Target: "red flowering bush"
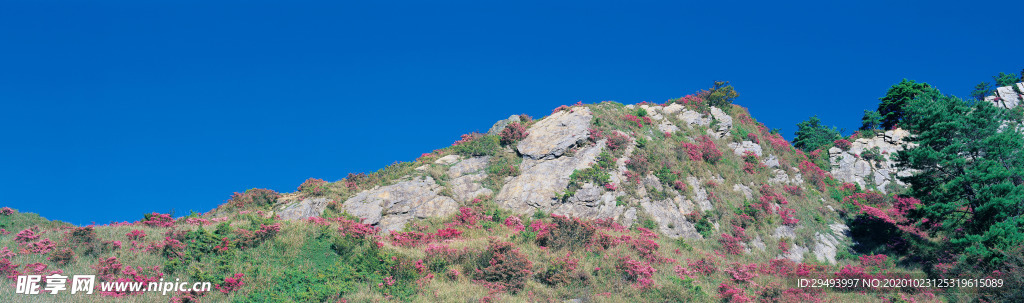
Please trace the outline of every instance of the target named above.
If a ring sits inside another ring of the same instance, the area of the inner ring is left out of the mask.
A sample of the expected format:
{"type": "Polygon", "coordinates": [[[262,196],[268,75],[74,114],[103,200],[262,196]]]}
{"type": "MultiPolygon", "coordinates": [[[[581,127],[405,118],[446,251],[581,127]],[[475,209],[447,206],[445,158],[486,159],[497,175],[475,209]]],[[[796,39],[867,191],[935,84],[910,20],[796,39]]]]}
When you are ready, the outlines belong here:
{"type": "Polygon", "coordinates": [[[242,193],[235,192],[229,200],[228,203],[233,206],[241,208],[249,205],[262,206],[272,206],[280,196],[275,190],[252,188],[242,193]]]}
{"type": "Polygon", "coordinates": [[[596,229],[590,222],[586,222],[576,218],[569,218],[565,216],[552,215],[554,226],[545,232],[538,232],[536,240],[538,245],[547,247],[553,249],[563,249],[578,250],[587,246],[596,233],[596,229]]]}
{"type": "Polygon", "coordinates": [[[730,275],[734,282],[748,282],[755,278],[759,276],[757,272],[758,270],[758,265],[755,263],[748,264],[746,265],[738,263],[733,263],[724,271],[730,275]]]}
{"type": "Polygon", "coordinates": [[[414,231],[404,232],[399,232],[391,231],[388,238],[393,245],[404,247],[414,247],[426,244],[434,241],[458,238],[462,233],[462,231],[450,228],[439,229],[436,233],[426,233],[414,231]]]}
{"type": "Polygon", "coordinates": [[[793,226],[799,223],[799,219],[795,218],[795,210],[788,208],[780,208],[779,214],[782,219],[782,224],[787,225],[793,226]]]}
{"type": "Polygon", "coordinates": [[[48,258],[48,260],[61,265],[65,265],[69,263],[75,259],[75,253],[73,249],[66,247],[52,252],[48,258]]]}
{"type": "Polygon", "coordinates": [[[639,117],[630,114],[626,114],[623,118],[624,120],[628,121],[633,124],[635,124],[638,128],[642,128],[646,125],[653,125],[651,118],[647,116],[639,117]]]}
{"type": "Polygon", "coordinates": [[[852,146],[851,142],[845,139],[834,140],[834,145],[839,148],[845,151],[849,150],[852,146]]]}
{"type": "Polygon", "coordinates": [[[297,189],[298,191],[308,195],[317,196],[322,195],[326,193],[327,189],[328,182],[324,180],[316,178],[309,178],[301,184],[297,189]]]}
{"type": "Polygon", "coordinates": [[[887,255],[882,254],[878,254],[876,255],[863,255],[859,257],[860,264],[865,267],[885,268],[890,266],[887,255]]]}
{"type": "Polygon", "coordinates": [[[630,144],[631,140],[629,136],[624,133],[617,131],[612,131],[611,135],[607,136],[607,140],[606,143],[609,150],[615,151],[626,147],[630,144]]]}
{"type": "Polygon", "coordinates": [[[687,265],[690,271],[694,273],[698,273],[705,276],[709,276],[717,272],[719,267],[715,257],[709,255],[696,260],[692,260],[688,259],[687,265]]]}
{"type": "Polygon", "coordinates": [[[506,145],[512,144],[527,137],[529,134],[526,129],[520,122],[514,122],[509,124],[501,131],[500,136],[500,140],[501,144],[506,145]]]}
{"type": "Polygon", "coordinates": [[[121,272],[123,266],[116,257],[111,257],[107,258],[101,258],[98,263],[90,267],[97,271],[98,278],[102,281],[114,281],[121,272]]]}
{"type": "Polygon", "coordinates": [[[783,188],[785,192],[791,195],[796,196],[802,196],[803,194],[802,188],[799,186],[793,186],[783,185],[783,188]]]}
{"type": "Polygon", "coordinates": [[[144,215],[144,220],[141,221],[141,223],[151,227],[172,227],[175,221],[170,215],[166,214],[162,214],[154,212],[154,213],[144,215]]]}
{"type": "Polygon", "coordinates": [[[20,265],[13,264],[8,258],[0,259],[0,275],[4,276],[8,278],[13,279],[20,275],[20,272],[17,271],[17,269],[20,265]]]}
{"type": "Polygon", "coordinates": [[[552,110],[552,114],[559,113],[557,112],[564,111],[570,111],[570,107],[566,105],[562,105],[552,110]]]}
{"type": "Polygon", "coordinates": [[[624,277],[629,281],[633,282],[632,287],[639,289],[646,289],[652,287],[654,283],[653,276],[657,270],[647,263],[635,260],[629,257],[620,258],[620,262],[616,266],[617,270],[624,273],[624,277]]]}
{"type": "Polygon", "coordinates": [[[525,230],[525,226],[523,224],[522,220],[517,216],[511,216],[507,217],[503,224],[507,227],[511,229],[516,232],[519,232],[525,230]]]}
{"type": "Polygon", "coordinates": [[[462,226],[470,228],[476,228],[479,220],[484,219],[477,211],[472,208],[468,207],[462,207],[459,209],[459,213],[454,219],[453,221],[445,225],[449,227],[462,226]]]}
{"type": "Polygon", "coordinates": [[[484,135],[476,132],[472,132],[474,133],[465,134],[461,135],[461,138],[453,143],[452,146],[458,146],[475,140],[483,136],[484,135]]]}
{"type": "Polygon", "coordinates": [[[706,136],[701,136],[699,140],[701,153],[704,160],[710,163],[714,163],[721,159],[723,152],[720,151],[710,137],[706,136]]]}
{"type": "Polygon", "coordinates": [[[589,277],[583,272],[578,270],[579,259],[571,258],[571,252],[562,257],[554,259],[546,270],[537,274],[537,278],[543,283],[554,286],[569,284],[574,282],[578,282],[582,284],[586,284],[589,277]]]}
{"type": "Polygon", "coordinates": [[[495,287],[499,290],[507,291],[515,293],[523,289],[527,280],[532,274],[533,264],[527,257],[516,249],[512,243],[501,241],[491,241],[486,251],[480,255],[477,261],[475,272],[475,278],[479,281],[484,282],[495,287]]]}
{"type": "Polygon", "coordinates": [[[225,277],[224,283],[215,285],[215,288],[219,291],[226,294],[239,289],[245,285],[243,281],[244,273],[237,273],[230,277],[225,277]]]}
{"type": "Polygon", "coordinates": [[[780,135],[778,134],[771,133],[763,135],[769,142],[772,147],[777,151],[789,151],[791,146],[789,142],[780,135]]]}
{"type": "Polygon", "coordinates": [[[23,230],[15,235],[15,242],[23,244],[37,240],[40,236],[35,233],[34,228],[30,228],[23,230]]]}
{"type": "Polygon", "coordinates": [[[8,207],[2,207],[4,208],[0,208],[0,215],[9,216],[14,214],[15,212],[12,208],[8,207]]]}
{"type": "Polygon", "coordinates": [[[743,290],[734,286],[730,284],[725,283],[721,283],[718,290],[719,292],[719,296],[724,302],[737,303],[743,303],[754,302],[754,300],[747,295],[743,290]]]}
{"type": "Polygon", "coordinates": [[[721,238],[719,241],[723,246],[727,253],[735,255],[741,255],[745,250],[743,246],[742,247],[742,242],[746,240],[745,230],[741,227],[733,224],[734,229],[733,234],[723,233],[721,234],[721,238]]]}
{"type": "Polygon", "coordinates": [[[46,254],[55,249],[57,243],[47,238],[35,243],[33,243],[28,246],[28,251],[32,253],[39,254],[46,254]]]}
{"type": "Polygon", "coordinates": [[[748,133],[747,136],[747,140],[756,143],[760,143],[758,136],[754,133],[748,133]]]}
{"type": "Polygon", "coordinates": [[[813,184],[818,187],[818,189],[823,191],[825,187],[825,181],[831,176],[813,163],[805,160],[800,162],[799,169],[805,180],[809,183],[813,184]]]}
{"type": "Polygon", "coordinates": [[[13,252],[7,247],[2,247],[4,248],[0,249],[0,258],[5,259],[7,259],[15,257],[17,254],[13,252]]]}

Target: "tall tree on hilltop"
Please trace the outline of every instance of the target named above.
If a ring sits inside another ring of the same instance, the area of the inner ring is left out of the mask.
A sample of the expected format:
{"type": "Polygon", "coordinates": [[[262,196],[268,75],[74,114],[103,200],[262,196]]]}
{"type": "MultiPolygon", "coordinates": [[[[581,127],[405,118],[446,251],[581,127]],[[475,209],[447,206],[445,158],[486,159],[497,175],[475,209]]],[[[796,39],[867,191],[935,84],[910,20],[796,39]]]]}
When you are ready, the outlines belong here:
{"type": "Polygon", "coordinates": [[[880,103],[877,111],[882,117],[881,126],[885,129],[890,129],[897,125],[904,117],[904,111],[903,107],[910,101],[917,97],[926,95],[932,97],[939,95],[938,90],[925,83],[918,83],[913,80],[903,79],[901,82],[889,88],[885,96],[880,99],[880,103]]]}
{"type": "Polygon", "coordinates": [[[869,131],[874,130],[879,128],[881,123],[881,117],[877,111],[864,110],[864,113],[862,117],[862,125],[858,130],[865,131],[869,131]]]}
{"type": "Polygon", "coordinates": [[[979,101],[983,101],[985,97],[990,95],[995,91],[989,82],[982,82],[977,84],[971,94],[973,98],[979,101]]]}
{"type": "Polygon", "coordinates": [[[1021,81],[1021,78],[1011,73],[1007,74],[1000,72],[997,76],[993,76],[994,81],[996,82],[996,86],[999,87],[1010,86],[1016,83],[1021,81]]]}
{"type": "Polygon", "coordinates": [[[828,145],[841,138],[840,133],[834,126],[830,128],[821,124],[820,119],[816,116],[812,116],[807,120],[797,124],[798,128],[794,142],[794,146],[802,150],[809,152],[828,145]]]}
{"type": "Polygon", "coordinates": [[[918,219],[928,219],[932,233],[948,240],[952,251],[964,252],[960,261],[977,264],[996,265],[1003,261],[1003,252],[1024,244],[1024,138],[1021,133],[1022,110],[1008,110],[996,107],[988,102],[976,102],[972,105],[957,97],[940,96],[932,98],[916,98],[905,106],[904,126],[914,134],[910,140],[919,146],[898,152],[896,159],[902,167],[917,170],[914,175],[900,178],[911,186],[911,195],[923,202],[912,215],[918,219]]]}

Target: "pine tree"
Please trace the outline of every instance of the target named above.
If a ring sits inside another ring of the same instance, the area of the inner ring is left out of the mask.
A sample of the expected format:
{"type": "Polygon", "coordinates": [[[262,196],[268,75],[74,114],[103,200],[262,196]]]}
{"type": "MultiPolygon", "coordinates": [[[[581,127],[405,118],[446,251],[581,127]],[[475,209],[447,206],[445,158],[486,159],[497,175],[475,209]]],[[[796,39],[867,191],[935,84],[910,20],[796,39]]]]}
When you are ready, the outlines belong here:
{"type": "Polygon", "coordinates": [[[951,250],[963,252],[962,261],[986,261],[993,265],[1003,260],[1002,252],[1024,244],[1024,153],[1024,139],[1021,134],[1021,110],[1012,111],[996,107],[987,102],[977,102],[971,105],[957,97],[940,96],[935,98],[917,98],[905,106],[904,124],[914,135],[911,140],[919,146],[898,153],[897,160],[903,167],[916,170],[915,175],[900,178],[911,186],[911,195],[923,202],[913,215],[919,219],[927,219],[934,224],[933,234],[948,236],[951,250]]]}
{"type": "Polygon", "coordinates": [[[894,85],[887,91],[886,96],[880,98],[880,103],[877,111],[882,117],[881,126],[885,129],[890,129],[897,125],[904,117],[904,105],[910,101],[920,96],[926,96],[930,98],[939,95],[938,90],[933,88],[926,83],[918,83],[913,80],[904,79],[899,83],[894,85]]]}
{"type": "Polygon", "coordinates": [[[990,83],[986,82],[982,82],[977,84],[971,94],[972,97],[981,102],[987,96],[991,95],[994,91],[990,83]]]}
{"type": "Polygon", "coordinates": [[[821,124],[820,119],[816,116],[812,116],[807,120],[797,124],[798,128],[794,142],[794,146],[802,150],[809,152],[828,145],[841,138],[840,133],[834,126],[830,128],[821,124]]]}
{"type": "Polygon", "coordinates": [[[868,131],[875,130],[879,128],[881,123],[881,117],[877,111],[864,110],[864,113],[862,117],[862,125],[858,130],[864,131],[868,131]]]}

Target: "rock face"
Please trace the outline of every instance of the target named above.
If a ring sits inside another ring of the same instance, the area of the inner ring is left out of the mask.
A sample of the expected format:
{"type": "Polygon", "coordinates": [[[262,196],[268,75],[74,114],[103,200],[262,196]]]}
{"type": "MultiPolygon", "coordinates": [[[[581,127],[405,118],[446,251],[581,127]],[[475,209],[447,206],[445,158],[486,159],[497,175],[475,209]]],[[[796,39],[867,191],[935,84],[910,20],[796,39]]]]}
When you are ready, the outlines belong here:
{"type": "Polygon", "coordinates": [[[881,133],[871,138],[863,138],[853,141],[849,150],[844,150],[834,147],[829,150],[832,167],[831,174],[843,182],[851,182],[859,184],[862,188],[875,187],[884,193],[886,186],[893,182],[903,185],[895,176],[908,176],[911,172],[898,169],[893,159],[893,155],[908,145],[905,140],[910,133],[899,128],[881,133]],[[872,150],[877,147],[878,152],[877,159],[864,159],[865,151],[872,150]]]}
{"type": "Polygon", "coordinates": [[[452,198],[439,195],[440,188],[431,177],[423,177],[361,192],[344,202],[342,206],[346,212],[362,219],[362,223],[375,225],[381,228],[382,233],[401,230],[410,219],[446,216],[456,212],[458,205],[452,198]]]}
{"type": "MultiPolygon", "coordinates": [[[[762,149],[760,145],[751,141],[743,141],[740,143],[730,142],[728,145],[734,152],[737,156],[743,156],[747,151],[752,152],[759,157],[763,156],[762,155],[762,149]]],[[[776,162],[777,165],[777,159],[776,162]]]]}
{"type": "Polygon", "coordinates": [[[708,130],[709,135],[719,139],[729,136],[732,126],[733,122],[732,117],[720,109],[712,106],[710,109],[710,113],[717,123],[716,128],[708,130]]]}
{"type": "Polygon", "coordinates": [[[510,115],[507,119],[501,120],[497,122],[488,130],[487,135],[497,135],[501,133],[507,125],[516,122],[521,122],[520,115],[510,115]]]}
{"type": "Polygon", "coordinates": [[[1018,83],[1013,86],[998,87],[996,90],[996,96],[987,97],[985,100],[991,102],[999,107],[1010,109],[1021,105],[1022,97],[1014,88],[1024,92],[1024,83],[1018,83]]]}
{"type": "Polygon", "coordinates": [[[459,202],[464,203],[469,202],[480,196],[488,196],[493,194],[492,190],[483,187],[481,181],[487,177],[485,170],[488,164],[490,157],[475,157],[458,162],[449,168],[448,174],[451,179],[449,187],[452,191],[454,198],[459,202]]]}
{"type": "Polygon", "coordinates": [[[528,129],[529,135],[517,144],[517,149],[524,159],[537,160],[548,160],[557,158],[563,155],[569,148],[586,139],[589,133],[589,127],[592,116],[588,108],[575,108],[571,110],[557,112],[539,121],[528,129]]]}
{"type": "MultiPolygon", "coordinates": [[[[592,165],[600,151],[605,145],[605,141],[603,140],[592,146],[586,147],[576,152],[574,156],[565,156],[560,153],[558,158],[537,160],[525,158],[520,166],[520,175],[515,177],[503,186],[495,199],[499,204],[519,213],[530,213],[537,209],[552,210],[559,206],[560,202],[555,196],[567,188],[569,181],[569,177],[576,169],[584,169],[592,165]]],[[[556,139],[552,141],[562,141],[556,139]]]]}
{"type": "Polygon", "coordinates": [[[306,198],[296,203],[287,206],[277,214],[283,219],[288,220],[300,220],[312,217],[320,216],[330,202],[328,198],[319,197],[317,198],[306,198]]]}
{"type": "MultiPolygon", "coordinates": [[[[671,199],[667,199],[659,201],[655,201],[645,198],[640,204],[644,211],[648,213],[659,226],[659,230],[667,236],[674,238],[699,239],[703,239],[702,235],[697,232],[693,224],[686,219],[684,212],[679,206],[678,202],[671,199]]],[[[676,200],[681,200],[678,195],[676,200]]]]}

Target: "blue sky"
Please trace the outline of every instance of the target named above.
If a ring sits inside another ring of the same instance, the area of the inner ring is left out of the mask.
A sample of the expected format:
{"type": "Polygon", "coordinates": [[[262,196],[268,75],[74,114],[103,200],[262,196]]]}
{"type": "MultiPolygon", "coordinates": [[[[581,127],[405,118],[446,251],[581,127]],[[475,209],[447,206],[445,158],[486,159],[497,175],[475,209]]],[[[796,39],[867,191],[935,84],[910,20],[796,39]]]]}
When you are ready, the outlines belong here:
{"type": "Polygon", "coordinates": [[[930,1],[893,3],[886,1],[745,2],[741,1],[605,2],[475,1],[389,2],[358,3],[338,1],[14,1],[0,2],[0,204],[79,224],[140,219],[143,212],[207,211],[226,200],[232,192],[257,187],[290,192],[309,176],[335,181],[352,172],[368,172],[448,145],[465,132],[484,131],[495,121],[519,112],[541,117],[560,104],[614,100],[625,103],[660,102],[706,88],[716,79],[731,81],[741,95],[735,102],[749,108],[755,118],[791,138],[796,123],[816,114],[827,123],[853,131],[864,109],[873,109],[887,88],[904,77],[930,83],[947,93],[966,95],[975,84],[1001,72],[1019,72],[1024,65],[1024,39],[1018,39],[1024,5],[1021,1],[930,1]]]}

